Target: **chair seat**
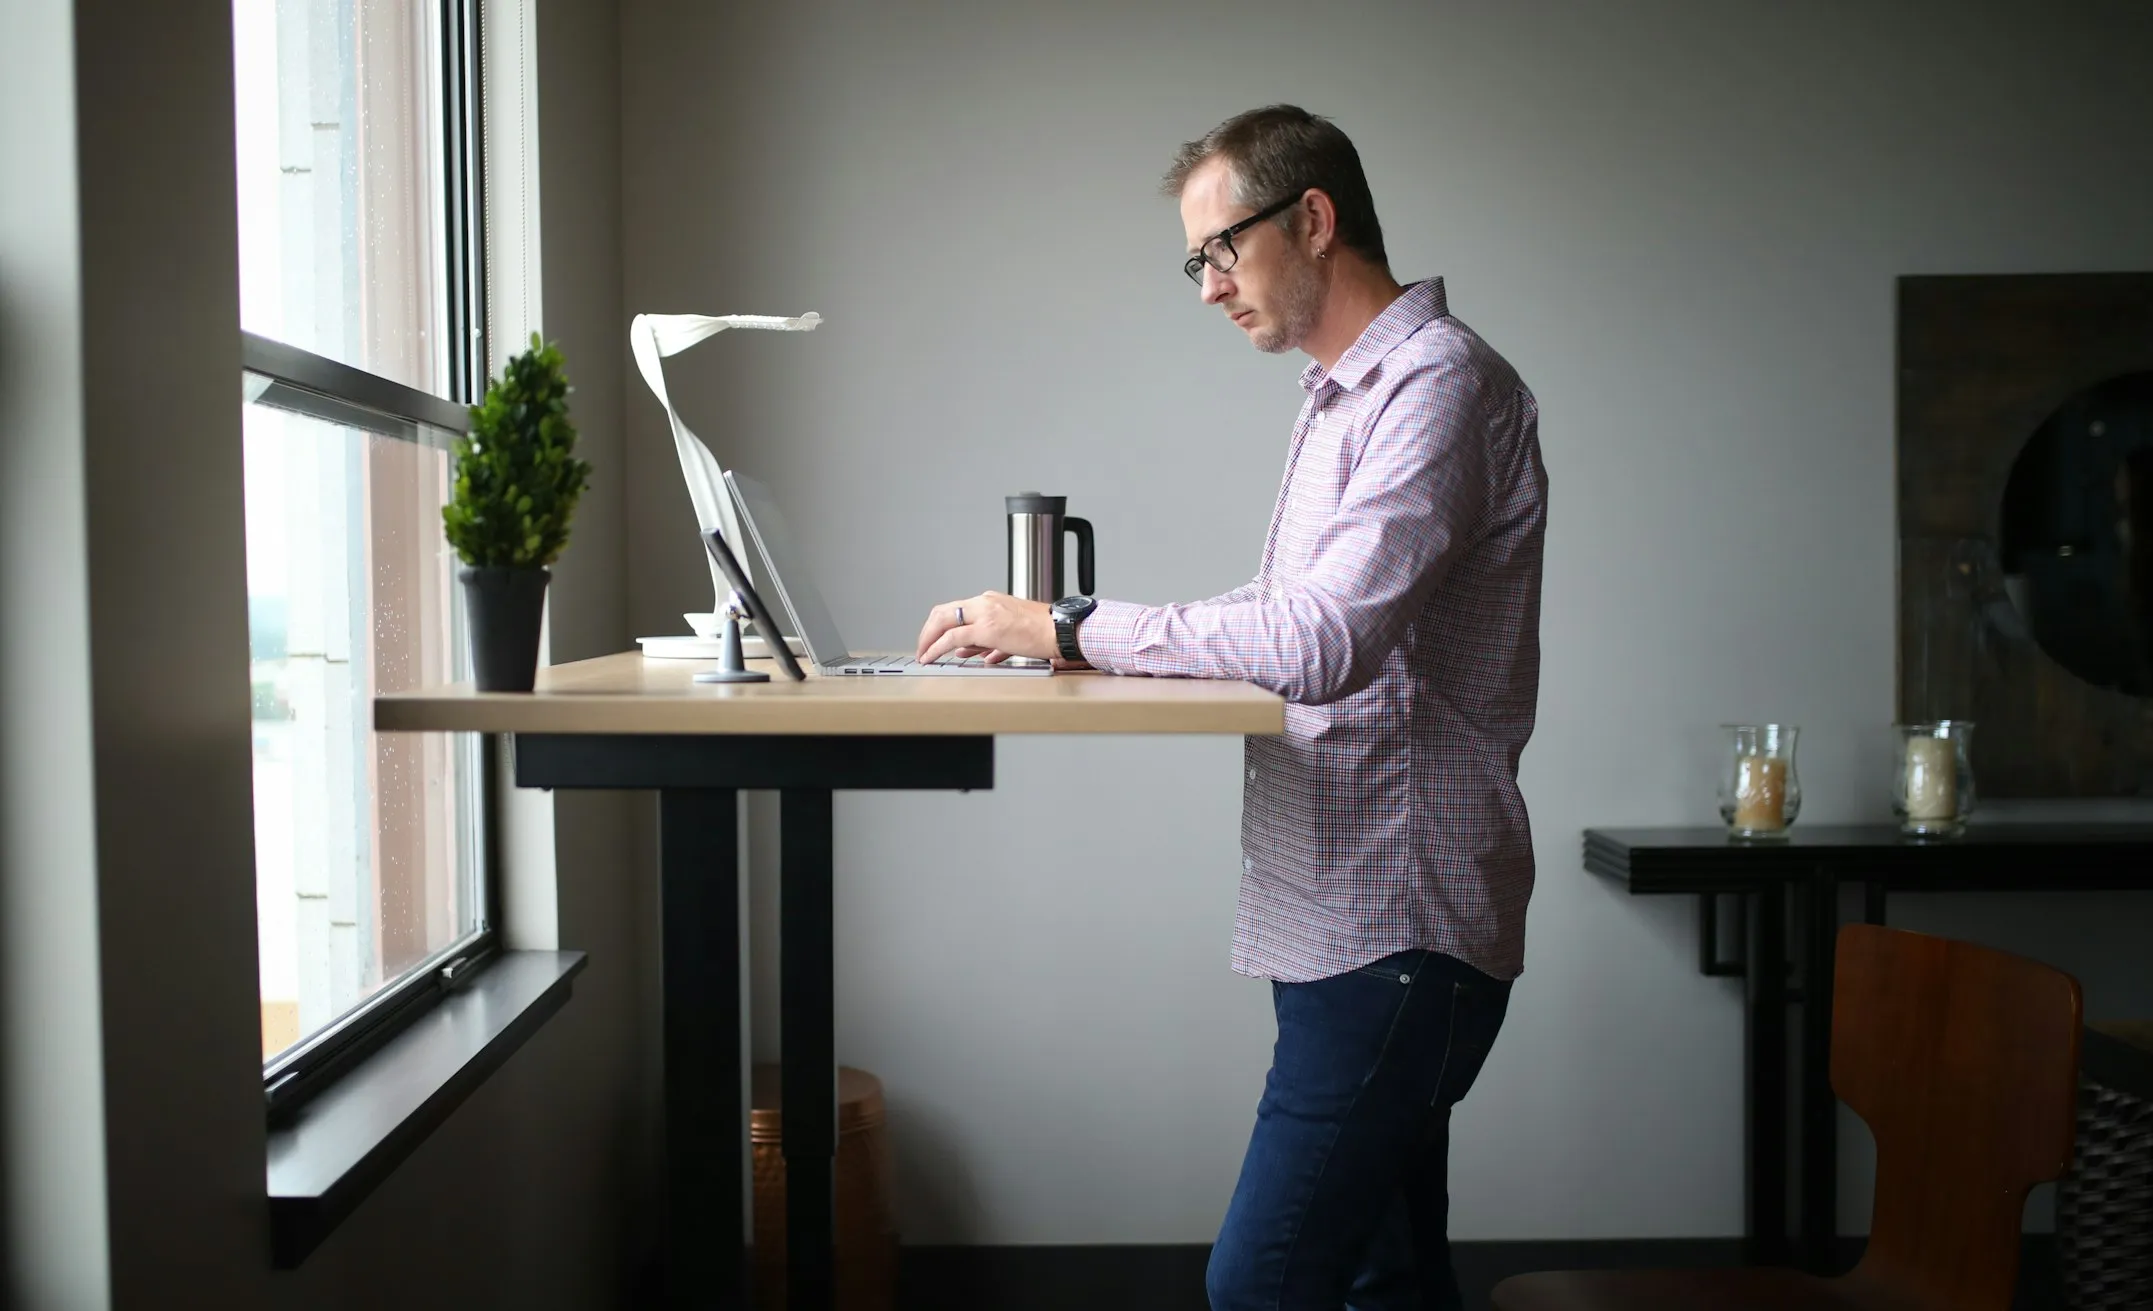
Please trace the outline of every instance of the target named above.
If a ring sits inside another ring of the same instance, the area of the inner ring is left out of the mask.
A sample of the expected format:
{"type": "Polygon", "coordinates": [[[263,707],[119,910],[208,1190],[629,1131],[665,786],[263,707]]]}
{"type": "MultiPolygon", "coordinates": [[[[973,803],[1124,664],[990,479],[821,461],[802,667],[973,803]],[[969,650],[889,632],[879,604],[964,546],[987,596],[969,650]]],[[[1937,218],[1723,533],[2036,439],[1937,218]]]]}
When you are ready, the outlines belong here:
{"type": "Polygon", "coordinates": [[[1916,1311],[1914,1304],[1856,1278],[1824,1279],[1781,1267],[1687,1270],[1610,1270],[1542,1272],[1511,1277],[1492,1290],[1495,1311],[1916,1311]]]}

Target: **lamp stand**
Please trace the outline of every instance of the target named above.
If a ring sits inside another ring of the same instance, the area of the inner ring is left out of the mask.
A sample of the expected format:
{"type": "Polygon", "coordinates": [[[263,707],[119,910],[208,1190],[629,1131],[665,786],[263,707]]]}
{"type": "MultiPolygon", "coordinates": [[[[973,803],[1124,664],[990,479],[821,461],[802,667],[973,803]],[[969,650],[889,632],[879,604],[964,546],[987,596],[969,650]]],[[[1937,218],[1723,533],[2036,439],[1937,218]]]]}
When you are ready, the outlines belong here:
{"type": "Polygon", "coordinates": [[[691,677],[698,683],[755,683],[771,681],[768,672],[748,670],[744,664],[740,627],[744,612],[736,595],[729,595],[722,609],[723,621],[721,632],[722,643],[720,664],[717,669],[698,672],[691,677]]]}

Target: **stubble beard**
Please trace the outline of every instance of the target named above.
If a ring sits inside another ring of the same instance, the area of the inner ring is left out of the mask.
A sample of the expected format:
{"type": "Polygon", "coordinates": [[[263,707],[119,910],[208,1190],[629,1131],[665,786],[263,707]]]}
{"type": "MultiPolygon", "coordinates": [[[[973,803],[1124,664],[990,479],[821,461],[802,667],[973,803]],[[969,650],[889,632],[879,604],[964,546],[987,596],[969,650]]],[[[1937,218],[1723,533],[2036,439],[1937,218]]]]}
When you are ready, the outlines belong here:
{"type": "Polygon", "coordinates": [[[1251,334],[1252,345],[1264,353],[1284,353],[1299,347],[1313,330],[1320,314],[1324,290],[1323,281],[1312,260],[1296,261],[1292,277],[1279,290],[1277,303],[1270,315],[1275,325],[1259,329],[1251,334]]]}

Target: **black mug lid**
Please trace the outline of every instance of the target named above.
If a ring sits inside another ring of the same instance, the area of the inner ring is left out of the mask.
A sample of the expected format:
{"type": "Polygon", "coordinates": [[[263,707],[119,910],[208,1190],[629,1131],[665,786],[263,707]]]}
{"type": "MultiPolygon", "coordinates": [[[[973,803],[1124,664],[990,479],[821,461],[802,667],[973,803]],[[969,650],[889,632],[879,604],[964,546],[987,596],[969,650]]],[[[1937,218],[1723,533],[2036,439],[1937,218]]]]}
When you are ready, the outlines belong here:
{"type": "Polygon", "coordinates": [[[1007,514],[1038,514],[1065,515],[1067,497],[1042,495],[1036,492],[1024,492],[1005,497],[1005,506],[1007,514]]]}

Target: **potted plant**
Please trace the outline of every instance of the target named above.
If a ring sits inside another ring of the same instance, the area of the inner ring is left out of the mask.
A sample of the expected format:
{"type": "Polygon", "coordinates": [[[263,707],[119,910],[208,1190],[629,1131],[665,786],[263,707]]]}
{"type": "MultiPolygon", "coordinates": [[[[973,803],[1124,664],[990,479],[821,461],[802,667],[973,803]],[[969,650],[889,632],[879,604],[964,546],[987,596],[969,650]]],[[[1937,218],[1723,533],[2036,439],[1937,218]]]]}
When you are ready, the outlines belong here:
{"type": "Polygon", "coordinates": [[[470,408],[470,431],[455,444],[455,481],[451,500],[442,509],[447,540],[461,559],[476,685],[482,691],[530,691],[534,682],[541,619],[550,566],[565,547],[576,502],[588,483],[589,465],[573,456],[576,432],[568,414],[569,385],[559,350],[533,333],[529,349],[510,358],[479,405],[470,408]]]}

